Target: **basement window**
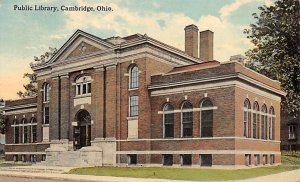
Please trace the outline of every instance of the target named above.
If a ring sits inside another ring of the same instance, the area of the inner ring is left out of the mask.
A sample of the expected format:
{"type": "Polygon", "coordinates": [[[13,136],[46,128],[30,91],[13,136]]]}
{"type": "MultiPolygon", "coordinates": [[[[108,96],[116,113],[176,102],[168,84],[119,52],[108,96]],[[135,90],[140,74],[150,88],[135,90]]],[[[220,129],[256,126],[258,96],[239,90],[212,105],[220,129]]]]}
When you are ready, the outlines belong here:
{"type": "Polygon", "coordinates": [[[18,162],[18,155],[13,155],[13,160],[14,162],[18,162]]]}
{"type": "Polygon", "coordinates": [[[212,166],[212,154],[201,154],[200,157],[201,161],[200,165],[203,166],[212,166]]]}
{"type": "Polygon", "coordinates": [[[163,157],[163,165],[166,166],[172,166],[173,164],[173,155],[171,154],[164,154],[163,157]]]}
{"type": "Polygon", "coordinates": [[[188,166],[192,165],[192,155],[190,154],[185,154],[181,155],[181,164],[184,166],[188,166]]]}
{"type": "Polygon", "coordinates": [[[262,164],[265,165],[267,164],[267,155],[263,155],[263,157],[262,164]]]}
{"type": "Polygon", "coordinates": [[[137,163],[137,155],[135,154],[129,154],[128,157],[128,164],[131,165],[136,165],[137,163]]]}
{"type": "Polygon", "coordinates": [[[270,156],[270,165],[273,165],[275,162],[275,155],[273,154],[271,155],[270,156]]]}
{"type": "Polygon", "coordinates": [[[259,156],[260,155],[256,154],[254,156],[254,164],[255,166],[259,165],[259,156]]]}
{"type": "Polygon", "coordinates": [[[46,161],[46,155],[44,154],[42,154],[42,161],[46,161]]]}
{"type": "Polygon", "coordinates": [[[250,154],[246,154],[245,157],[245,164],[246,166],[250,166],[251,162],[251,155],[250,154]]]}

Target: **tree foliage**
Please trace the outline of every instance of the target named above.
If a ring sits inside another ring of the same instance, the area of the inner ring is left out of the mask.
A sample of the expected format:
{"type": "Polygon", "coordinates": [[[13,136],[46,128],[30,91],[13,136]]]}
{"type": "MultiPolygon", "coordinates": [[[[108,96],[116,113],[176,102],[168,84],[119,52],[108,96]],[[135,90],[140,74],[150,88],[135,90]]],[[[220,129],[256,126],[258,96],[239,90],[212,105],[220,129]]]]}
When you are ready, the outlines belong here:
{"type": "Polygon", "coordinates": [[[283,106],[292,114],[300,113],[300,63],[299,59],[300,49],[300,15],[299,0],[279,0],[269,7],[265,6],[259,7],[260,13],[259,15],[255,13],[253,15],[256,23],[250,25],[250,29],[246,29],[244,32],[254,45],[254,48],[246,52],[246,55],[250,61],[245,65],[252,69],[273,79],[280,80],[282,88],[287,94],[283,101],[283,106]]]}
{"type": "MultiPolygon", "coordinates": [[[[36,96],[37,95],[37,91],[36,80],[37,76],[35,73],[29,74],[30,73],[25,73],[23,77],[23,78],[27,78],[29,79],[29,83],[23,85],[25,91],[18,91],[17,94],[19,97],[23,98],[36,96]]],[[[42,64],[49,60],[52,56],[56,54],[57,50],[58,49],[54,48],[49,47],[49,51],[46,52],[39,57],[34,56],[34,61],[38,63],[38,64],[42,64]]]]}
{"type": "Polygon", "coordinates": [[[19,97],[23,98],[36,96],[37,92],[36,81],[36,75],[35,73],[29,74],[30,73],[25,73],[23,77],[23,78],[27,78],[29,79],[29,83],[23,85],[23,86],[25,90],[25,91],[21,92],[23,91],[18,91],[17,93],[19,97]]]}

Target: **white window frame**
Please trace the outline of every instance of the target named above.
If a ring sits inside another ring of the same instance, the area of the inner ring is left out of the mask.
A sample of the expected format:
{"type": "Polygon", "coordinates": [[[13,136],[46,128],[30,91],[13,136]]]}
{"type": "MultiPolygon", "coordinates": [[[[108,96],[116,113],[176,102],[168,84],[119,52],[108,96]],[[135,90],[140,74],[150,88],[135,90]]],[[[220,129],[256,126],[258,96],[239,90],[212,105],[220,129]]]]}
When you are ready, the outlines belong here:
{"type": "MultiPolygon", "coordinates": [[[[19,132],[20,128],[19,124],[14,123],[13,128],[14,126],[14,144],[16,144],[20,143],[19,138],[20,138],[19,134],[20,136],[20,130],[19,132]],[[18,130],[18,143],[16,143],[16,131],[17,127],[19,127],[18,130]]],[[[15,122],[15,121],[14,120],[14,122],[15,122]]]]}
{"type": "Polygon", "coordinates": [[[50,99],[50,94],[49,96],[50,92],[50,87],[49,83],[45,82],[43,86],[43,102],[48,102],[50,99]]]}
{"type": "Polygon", "coordinates": [[[258,102],[254,102],[253,106],[252,115],[252,138],[254,138],[254,127],[255,129],[255,137],[256,139],[259,138],[259,131],[258,133],[259,129],[258,123],[259,119],[259,106],[258,102]],[[254,125],[254,114],[256,119],[255,124],[255,128],[254,125]]]}
{"type": "Polygon", "coordinates": [[[192,137],[193,137],[193,123],[194,125],[193,121],[194,123],[193,119],[194,121],[193,110],[193,104],[191,102],[187,101],[186,101],[182,103],[181,108],[181,138],[185,137],[183,135],[183,113],[186,112],[191,112],[192,114],[192,136],[187,137],[187,138],[192,137]],[[192,106],[192,108],[190,109],[183,109],[184,104],[186,103],[189,102],[192,106]]]}
{"type": "Polygon", "coordinates": [[[134,64],[130,67],[129,74],[129,89],[133,90],[134,89],[138,89],[139,85],[139,70],[137,65],[135,64],[134,64]],[[137,80],[137,84],[134,88],[132,85],[132,72],[135,67],[137,70],[137,76],[136,74],[137,78],[136,77],[137,80]]]}
{"type": "Polygon", "coordinates": [[[262,105],[261,113],[260,122],[260,138],[266,140],[268,139],[267,132],[266,134],[267,130],[267,126],[268,116],[268,112],[267,112],[268,110],[266,105],[264,105],[266,104],[262,105]],[[262,128],[262,123],[264,123],[264,128],[262,128]],[[264,109],[265,107],[265,111],[264,109]],[[265,119],[262,119],[263,118],[265,119]]]}
{"type": "Polygon", "coordinates": [[[170,103],[168,103],[164,105],[163,110],[163,138],[174,138],[174,108],[170,103]],[[166,137],[165,134],[165,114],[173,114],[173,137],[166,137]],[[172,111],[165,111],[165,109],[167,105],[170,105],[173,109],[172,111]]]}
{"type": "Polygon", "coordinates": [[[75,89],[75,95],[78,96],[90,96],[92,91],[92,80],[90,76],[82,76],[77,79],[76,78],[75,89]],[[86,91],[87,92],[83,93],[83,89],[84,85],[86,87],[86,91]],[[79,86],[80,93],[78,92],[78,88],[79,86]],[[90,93],[89,91],[90,89],[90,93]]]}
{"type": "MultiPolygon", "coordinates": [[[[33,118],[32,116],[30,124],[31,126],[31,143],[35,143],[33,140],[33,126],[36,126],[37,127],[37,122],[33,123],[33,120],[37,118],[33,118]]],[[[37,129],[36,127],[36,131],[37,132],[37,129]]],[[[36,133],[36,135],[38,134],[36,133]]],[[[36,140],[36,142],[37,142],[37,141],[36,140]]]]}
{"type": "Polygon", "coordinates": [[[273,138],[274,133],[272,132],[276,130],[274,130],[275,120],[275,112],[273,107],[271,105],[269,113],[269,123],[268,128],[269,132],[268,135],[269,133],[268,139],[270,140],[274,140],[275,136],[273,138]]]}
{"type": "Polygon", "coordinates": [[[296,126],[294,125],[290,125],[288,126],[289,130],[289,134],[288,137],[289,135],[288,139],[295,139],[296,137],[295,132],[296,126]]]}
{"type": "MultiPolygon", "coordinates": [[[[204,138],[208,138],[207,137],[203,137],[202,134],[202,112],[205,111],[210,111],[212,112],[212,116],[214,115],[214,111],[213,111],[215,108],[211,99],[210,98],[206,98],[202,100],[200,106],[200,126],[199,130],[200,134],[200,137],[204,138]],[[211,107],[204,107],[203,104],[206,100],[210,101],[212,105],[211,107]]],[[[212,117],[212,136],[211,136],[212,138],[214,134],[213,131],[213,127],[214,123],[213,125],[214,121],[212,117]]]]}
{"type": "Polygon", "coordinates": [[[22,143],[25,143],[25,142],[25,137],[27,138],[27,139],[26,138],[27,142],[26,143],[29,143],[28,142],[27,137],[28,135],[28,124],[25,124],[26,119],[25,118],[21,120],[24,121],[22,123],[23,127],[22,125],[22,143]],[[27,128],[26,127],[27,132],[26,134],[27,134],[27,136],[26,136],[25,135],[25,128],[26,126],[27,128]]]}
{"type": "Polygon", "coordinates": [[[249,120],[250,122],[249,114],[251,110],[251,104],[249,100],[247,99],[244,100],[243,109],[243,137],[250,138],[251,132],[249,132],[249,120]],[[249,107],[245,107],[245,102],[247,102],[247,106],[249,107]],[[245,112],[246,114],[246,120],[245,117],[245,112]],[[246,129],[245,127],[246,125],[246,129]]]}
{"type": "Polygon", "coordinates": [[[50,123],[50,110],[49,106],[45,106],[43,109],[43,125],[49,125],[50,123]],[[49,112],[48,113],[48,123],[46,123],[46,114],[45,116],[46,110],[45,112],[46,109],[47,107],[49,112]]]}
{"type": "Polygon", "coordinates": [[[139,96],[135,95],[131,95],[130,97],[129,95],[129,102],[128,106],[129,106],[128,110],[129,112],[128,113],[129,117],[138,117],[139,115],[139,96]],[[137,99],[137,105],[134,106],[137,107],[137,115],[131,115],[131,103],[132,105],[131,100],[132,97],[136,97],[137,99]]]}

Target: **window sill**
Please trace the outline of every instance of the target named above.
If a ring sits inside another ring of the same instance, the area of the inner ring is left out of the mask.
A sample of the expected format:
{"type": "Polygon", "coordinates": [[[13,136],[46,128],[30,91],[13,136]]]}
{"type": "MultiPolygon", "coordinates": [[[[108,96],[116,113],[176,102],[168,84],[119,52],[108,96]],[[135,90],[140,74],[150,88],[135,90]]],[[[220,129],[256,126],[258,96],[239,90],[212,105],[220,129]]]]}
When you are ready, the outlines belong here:
{"type": "Polygon", "coordinates": [[[138,120],[138,116],[134,116],[132,117],[127,117],[127,120],[138,120]]]}
{"type": "Polygon", "coordinates": [[[43,101],[43,104],[48,104],[49,102],[49,100],[45,101],[43,101]]]}
{"type": "Polygon", "coordinates": [[[193,138],[193,136],[181,136],[181,138],[193,138]]]}
{"type": "Polygon", "coordinates": [[[174,139],[174,137],[165,137],[162,139],[174,139]]]}
{"type": "Polygon", "coordinates": [[[91,97],[91,93],[89,93],[87,94],[77,95],[73,98],[76,99],[86,97],[91,97]]]}
{"type": "Polygon", "coordinates": [[[49,127],[49,124],[42,124],[42,127],[49,127]]]}
{"type": "Polygon", "coordinates": [[[138,90],[138,87],[134,88],[129,88],[128,91],[131,91],[138,90]]]}

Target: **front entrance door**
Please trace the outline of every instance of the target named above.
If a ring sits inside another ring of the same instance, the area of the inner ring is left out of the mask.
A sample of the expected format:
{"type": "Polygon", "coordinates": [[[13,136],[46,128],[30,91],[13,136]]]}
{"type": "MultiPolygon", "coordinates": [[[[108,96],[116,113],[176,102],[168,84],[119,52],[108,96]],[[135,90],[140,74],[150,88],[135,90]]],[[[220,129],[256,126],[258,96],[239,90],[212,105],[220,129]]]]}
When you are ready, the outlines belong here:
{"type": "Polygon", "coordinates": [[[79,149],[86,146],[90,146],[91,144],[91,128],[90,117],[89,113],[85,110],[80,110],[77,114],[77,120],[78,126],[74,126],[74,147],[75,149],[79,149]]]}

